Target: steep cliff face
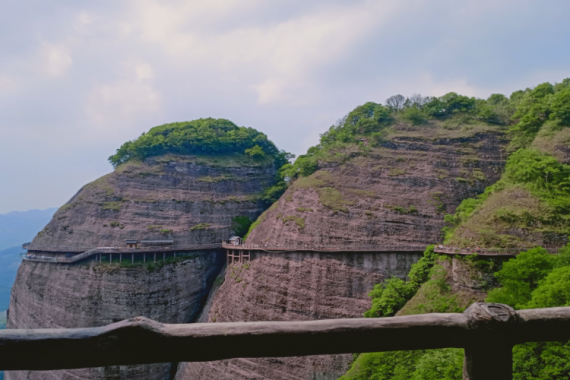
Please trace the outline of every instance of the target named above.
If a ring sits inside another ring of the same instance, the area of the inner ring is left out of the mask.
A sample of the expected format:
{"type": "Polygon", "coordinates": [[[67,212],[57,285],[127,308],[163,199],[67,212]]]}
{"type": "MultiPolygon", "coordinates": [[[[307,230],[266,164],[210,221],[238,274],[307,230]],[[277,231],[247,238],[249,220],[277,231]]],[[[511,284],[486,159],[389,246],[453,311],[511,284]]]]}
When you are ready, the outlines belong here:
{"type": "MultiPolygon", "coordinates": [[[[193,252],[191,256],[179,258],[176,262],[163,265],[140,265],[125,269],[118,264],[102,264],[93,262],[81,265],[61,265],[48,263],[22,262],[13,288],[7,328],[67,328],[100,326],[137,316],[143,316],[166,323],[184,323],[194,320],[198,315],[217,274],[224,263],[225,258],[220,252],[193,252]]],[[[7,371],[7,379],[74,379],[78,378],[97,379],[122,378],[127,379],[168,379],[171,364],[155,364],[155,365],[110,367],[60,371],[7,371]]]]}
{"type": "Polygon", "coordinates": [[[540,246],[547,248],[558,248],[567,244],[570,234],[568,210],[570,203],[569,188],[567,182],[570,175],[570,128],[552,129],[546,127],[541,130],[528,148],[518,150],[509,157],[505,173],[497,184],[487,190],[482,196],[469,201],[455,217],[456,228],[448,235],[446,240],[449,245],[462,246],[478,246],[492,248],[503,248],[522,249],[540,246]]]}
{"type": "MultiPolygon", "coordinates": [[[[249,264],[230,266],[226,272],[225,282],[216,293],[205,322],[262,321],[283,321],[363,317],[362,313],[370,306],[367,294],[374,284],[392,276],[404,278],[413,263],[419,259],[421,253],[337,253],[331,254],[304,252],[285,253],[256,253],[249,264]]],[[[342,375],[352,361],[352,355],[331,355],[327,356],[259,359],[239,359],[205,363],[184,363],[180,365],[176,379],[318,379],[322,380],[335,379],[342,375]]]]}
{"type": "Polygon", "coordinates": [[[54,247],[83,249],[104,246],[125,246],[124,239],[173,239],[176,246],[199,244],[218,243],[232,235],[232,217],[246,216],[254,220],[264,209],[259,199],[264,187],[274,184],[275,168],[271,159],[263,160],[250,159],[243,156],[200,156],[168,155],[149,158],[144,161],[129,161],[121,165],[113,172],[85,186],[65,205],[58,210],[51,221],[33,240],[32,247],[54,247]]]}
{"type": "MultiPolygon", "coordinates": [[[[248,244],[298,246],[301,253],[257,253],[248,266],[230,268],[226,273],[226,281],[216,294],[207,321],[301,320],[362,317],[363,312],[371,307],[367,295],[374,285],[393,276],[405,278],[412,264],[420,258],[422,252],[408,253],[401,252],[383,253],[343,252],[324,254],[301,252],[304,246],[324,245],[341,247],[345,244],[373,246],[421,246],[440,241],[444,214],[454,211],[463,199],[480,193],[499,178],[504,165],[503,147],[506,143],[503,133],[496,128],[446,129],[432,124],[420,127],[397,125],[382,145],[365,149],[350,146],[336,154],[342,159],[319,162],[319,170],[294,182],[277,202],[259,218],[247,239],[248,244]]],[[[344,373],[352,359],[350,354],[299,358],[239,359],[208,363],[181,363],[177,379],[336,379],[344,373]]]]}
{"type": "MultiPolygon", "coordinates": [[[[121,165],[112,173],[85,186],[64,206],[58,210],[51,221],[33,241],[30,249],[51,248],[63,253],[103,246],[125,247],[124,239],[174,239],[173,250],[199,244],[217,244],[232,235],[232,218],[244,216],[254,219],[265,209],[260,197],[264,187],[274,184],[275,170],[273,159],[256,160],[240,156],[206,156],[168,155],[149,158],[144,161],[129,161],[121,165]]],[[[199,314],[215,278],[225,263],[225,256],[220,250],[192,251],[167,262],[149,263],[101,263],[57,264],[23,261],[12,290],[8,327],[15,328],[83,327],[98,326],[137,316],[144,316],[161,322],[182,323],[193,321],[199,314]]],[[[8,379],[69,379],[73,378],[96,379],[168,379],[171,368],[170,363],[146,366],[127,366],[67,371],[35,372],[8,372],[8,379]]]]}
{"type": "Polygon", "coordinates": [[[260,224],[249,234],[247,242],[254,244],[293,244],[297,245],[312,244],[336,245],[340,244],[425,245],[441,241],[444,213],[453,213],[462,200],[480,194],[486,187],[499,179],[504,165],[504,156],[502,149],[506,141],[502,133],[496,130],[480,131],[451,131],[436,127],[423,127],[408,132],[403,125],[401,130],[396,130],[387,142],[366,152],[345,152],[356,156],[343,163],[327,162],[320,163],[321,169],[310,176],[302,178],[293,183],[279,201],[260,217],[260,224]]]}

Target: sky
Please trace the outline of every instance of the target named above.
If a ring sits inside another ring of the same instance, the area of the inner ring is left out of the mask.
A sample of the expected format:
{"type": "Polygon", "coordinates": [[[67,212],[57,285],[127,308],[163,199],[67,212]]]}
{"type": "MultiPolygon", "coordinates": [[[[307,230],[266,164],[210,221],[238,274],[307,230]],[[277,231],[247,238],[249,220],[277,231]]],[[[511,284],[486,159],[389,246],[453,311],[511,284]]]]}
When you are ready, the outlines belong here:
{"type": "Polygon", "coordinates": [[[226,118],[241,126],[253,127],[267,134],[278,147],[299,155],[318,142],[319,134],[352,109],[368,101],[381,103],[394,94],[440,96],[451,91],[486,99],[492,93],[508,94],[546,81],[559,82],[570,75],[570,24],[567,20],[570,4],[567,0],[475,0],[402,0],[398,1],[336,0],[203,0],[108,0],[88,1],[66,0],[1,0],[0,27],[0,213],[62,206],[85,184],[113,170],[107,159],[124,142],[133,139],[156,125],[205,117],[226,118]]]}

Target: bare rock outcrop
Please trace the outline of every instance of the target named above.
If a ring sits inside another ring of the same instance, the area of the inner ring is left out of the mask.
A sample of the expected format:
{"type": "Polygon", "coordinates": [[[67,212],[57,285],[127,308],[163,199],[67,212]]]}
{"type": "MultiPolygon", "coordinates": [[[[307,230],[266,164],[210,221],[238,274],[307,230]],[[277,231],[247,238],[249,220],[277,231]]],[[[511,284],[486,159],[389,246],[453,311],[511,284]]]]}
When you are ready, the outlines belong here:
{"type": "MultiPolygon", "coordinates": [[[[293,252],[289,253],[256,253],[249,264],[230,266],[226,272],[225,281],[215,295],[213,304],[209,310],[207,322],[264,321],[280,321],[349,318],[362,317],[363,312],[370,307],[367,294],[373,285],[393,276],[405,278],[412,264],[419,259],[421,253],[334,253],[293,252]]],[[[236,359],[204,363],[181,363],[176,378],[197,380],[206,379],[286,379],[290,380],[311,379],[327,380],[336,379],[343,374],[352,361],[352,355],[325,355],[321,356],[257,359],[236,359]]]]}
{"type": "Polygon", "coordinates": [[[277,202],[259,218],[261,222],[250,234],[247,240],[250,244],[287,245],[321,244],[328,245],[356,244],[361,245],[425,245],[441,241],[441,230],[444,225],[443,216],[447,213],[453,213],[462,200],[482,193],[484,189],[499,179],[505,163],[502,147],[505,142],[502,133],[478,133],[473,135],[453,138],[429,138],[425,136],[398,136],[378,148],[373,148],[365,155],[360,155],[342,164],[336,165],[323,163],[323,168],[310,176],[297,180],[277,202]]]}
{"type": "Polygon", "coordinates": [[[197,156],[167,155],[149,158],[144,161],[129,161],[121,165],[113,172],[85,186],[66,204],[58,210],[51,221],[32,241],[31,248],[51,247],[86,249],[103,246],[125,246],[124,239],[174,239],[175,247],[196,244],[218,243],[232,235],[232,217],[246,216],[254,220],[265,209],[259,198],[264,187],[271,186],[275,180],[275,167],[271,160],[259,161],[240,156],[197,156]]]}
{"type": "MultiPolygon", "coordinates": [[[[118,263],[80,262],[76,264],[58,264],[23,261],[13,287],[7,328],[91,327],[99,326],[137,316],[144,316],[160,322],[175,323],[192,322],[198,317],[216,277],[225,263],[225,256],[220,249],[184,252],[184,247],[207,244],[218,244],[232,234],[232,218],[246,216],[254,220],[265,208],[259,197],[265,187],[274,185],[275,169],[272,159],[255,160],[241,156],[198,156],[169,155],[148,158],[144,162],[130,161],[121,165],[113,172],[85,186],[65,205],[59,209],[49,223],[32,242],[30,251],[44,254],[42,249],[49,249],[52,255],[70,255],[80,251],[102,246],[125,247],[125,239],[167,239],[175,241],[171,249],[180,254],[166,262],[118,263]]],[[[171,363],[151,365],[111,367],[66,371],[32,372],[7,372],[7,379],[128,379],[147,380],[168,379],[171,374],[171,363]]]]}
{"type": "MultiPolygon", "coordinates": [[[[66,328],[102,326],[136,316],[143,316],[165,323],[184,323],[194,320],[199,314],[210,289],[225,259],[221,253],[205,252],[195,252],[190,256],[169,264],[153,266],[138,265],[131,268],[123,268],[118,264],[101,264],[93,262],[81,265],[61,265],[48,263],[22,262],[13,288],[7,328],[66,328]]],[[[6,371],[7,379],[17,380],[24,379],[107,379],[111,378],[128,379],[168,379],[171,369],[171,363],[149,365],[110,367],[55,371],[6,371]]]]}
{"type": "MultiPolygon", "coordinates": [[[[430,126],[396,129],[384,144],[364,150],[339,152],[340,160],[320,161],[318,171],[293,183],[279,200],[258,219],[258,224],[248,236],[247,244],[295,247],[302,251],[304,247],[337,246],[340,252],[327,254],[308,253],[256,254],[249,267],[231,268],[226,273],[226,281],[215,296],[207,321],[307,320],[313,319],[359,317],[371,306],[367,295],[374,285],[392,276],[405,278],[411,266],[421,255],[421,251],[384,253],[342,252],[342,245],[377,246],[424,246],[442,241],[443,214],[453,213],[463,199],[480,194],[485,188],[499,179],[505,164],[503,149],[506,143],[505,135],[495,128],[468,130],[447,130],[430,126]]],[[[182,363],[177,374],[177,380],[198,379],[304,379],[324,380],[336,379],[345,372],[352,358],[346,355],[316,357],[261,359],[239,359],[208,363],[182,363]]]]}

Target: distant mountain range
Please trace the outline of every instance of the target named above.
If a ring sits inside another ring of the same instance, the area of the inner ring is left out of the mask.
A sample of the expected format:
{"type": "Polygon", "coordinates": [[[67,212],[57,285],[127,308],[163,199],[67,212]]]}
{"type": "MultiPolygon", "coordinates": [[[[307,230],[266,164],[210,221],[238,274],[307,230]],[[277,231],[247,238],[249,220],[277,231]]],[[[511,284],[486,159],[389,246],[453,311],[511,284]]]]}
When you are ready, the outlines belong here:
{"type": "Polygon", "coordinates": [[[8,308],[9,304],[11,288],[14,282],[19,265],[20,265],[21,259],[19,255],[22,252],[26,252],[19,245],[14,247],[0,251],[0,311],[6,310],[8,308]]]}
{"type": "MultiPolygon", "coordinates": [[[[33,238],[51,219],[57,208],[51,208],[46,210],[32,210],[24,212],[12,212],[0,215],[0,312],[5,310],[9,307],[10,294],[11,288],[14,282],[17,270],[21,261],[19,254],[26,251],[21,248],[23,243],[30,242],[33,238]]],[[[2,321],[0,317],[0,326],[2,321]]]]}
{"type": "Polygon", "coordinates": [[[24,212],[20,212],[16,211],[0,215],[0,250],[16,246],[29,241],[50,221],[57,208],[51,208],[44,210],[31,210],[24,212]]]}

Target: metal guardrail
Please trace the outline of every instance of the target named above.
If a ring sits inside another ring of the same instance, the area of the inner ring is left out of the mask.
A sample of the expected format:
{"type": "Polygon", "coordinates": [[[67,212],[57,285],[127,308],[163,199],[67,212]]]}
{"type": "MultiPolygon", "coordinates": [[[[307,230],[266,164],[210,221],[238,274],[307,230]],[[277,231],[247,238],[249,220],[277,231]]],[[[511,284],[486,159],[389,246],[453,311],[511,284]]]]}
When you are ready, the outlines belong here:
{"type": "MultiPolygon", "coordinates": [[[[523,251],[533,248],[534,247],[520,248],[469,248],[447,247],[443,246],[441,247],[437,246],[434,248],[434,252],[447,254],[470,255],[475,254],[479,255],[496,256],[515,256],[519,254],[523,251]]],[[[557,254],[561,248],[545,248],[547,252],[553,254],[557,254]]]]}
{"type": "Polygon", "coordinates": [[[475,303],[463,313],[429,314],[383,318],[369,318],[281,322],[256,322],[164,324],[140,317],[96,328],[17,330],[0,330],[0,370],[50,370],[173,362],[195,362],[239,358],[279,357],[447,348],[448,347],[465,348],[464,380],[512,380],[513,345],[529,342],[566,341],[570,339],[570,307],[522,310],[516,311],[506,305],[475,303]]]}
{"type": "Polygon", "coordinates": [[[423,252],[426,247],[425,245],[411,246],[400,245],[396,246],[376,245],[360,245],[356,244],[352,245],[313,245],[292,244],[278,245],[256,244],[240,244],[238,245],[227,242],[223,242],[221,247],[227,249],[250,250],[275,251],[304,251],[327,252],[345,252],[349,251],[362,252],[396,252],[400,251],[409,252],[423,252]]]}

